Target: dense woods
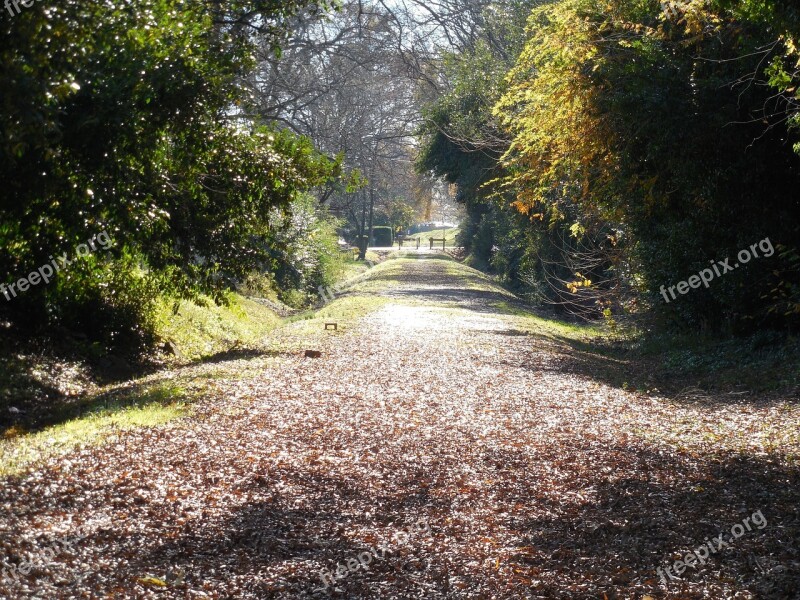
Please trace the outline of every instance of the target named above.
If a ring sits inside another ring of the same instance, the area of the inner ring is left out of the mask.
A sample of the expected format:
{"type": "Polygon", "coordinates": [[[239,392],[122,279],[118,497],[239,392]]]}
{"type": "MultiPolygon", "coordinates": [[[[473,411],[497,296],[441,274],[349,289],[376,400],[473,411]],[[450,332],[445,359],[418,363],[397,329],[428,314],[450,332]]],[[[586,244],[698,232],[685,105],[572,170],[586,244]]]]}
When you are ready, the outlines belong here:
{"type": "Polygon", "coordinates": [[[523,44],[513,28],[501,51],[486,43],[473,52],[450,57],[452,86],[430,109],[421,164],[457,183],[470,214],[464,241],[482,259],[513,282],[582,315],[600,310],[648,310],[668,326],[738,332],[766,326],[797,326],[798,310],[798,152],[796,87],[798,9],[789,2],[651,2],[579,0],[529,3],[523,44]],[[775,244],[776,252],[683,297],[665,303],[659,291],[766,238],[775,244]]]}

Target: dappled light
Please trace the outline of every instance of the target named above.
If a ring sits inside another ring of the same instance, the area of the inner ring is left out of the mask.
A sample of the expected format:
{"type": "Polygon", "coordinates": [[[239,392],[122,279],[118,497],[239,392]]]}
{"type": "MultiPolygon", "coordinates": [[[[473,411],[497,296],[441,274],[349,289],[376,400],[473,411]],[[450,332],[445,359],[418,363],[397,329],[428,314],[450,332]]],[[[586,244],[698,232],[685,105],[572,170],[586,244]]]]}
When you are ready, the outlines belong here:
{"type": "Polygon", "coordinates": [[[0,599],[386,600],[800,600],[800,12],[790,0],[126,0],[5,0],[0,18],[0,524],[0,599]]]}
{"type": "Polygon", "coordinates": [[[204,362],[173,376],[186,387],[204,389],[188,418],[157,430],[113,431],[101,453],[90,447],[33,469],[22,479],[7,479],[1,501],[17,515],[4,522],[4,532],[34,556],[51,537],[83,535],[78,549],[61,554],[54,565],[38,564],[9,591],[34,581],[41,592],[71,596],[93,589],[127,597],[187,590],[245,598],[312,598],[322,594],[371,599],[387,588],[400,597],[585,597],[605,592],[633,598],[663,590],[656,570],[759,509],[767,521],[668,589],[683,598],[726,597],[744,586],[765,597],[788,597],[797,581],[791,566],[800,529],[792,516],[798,501],[798,472],[781,459],[800,450],[797,405],[757,406],[743,402],[681,406],[681,401],[610,385],[592,377],[590,368],[577,368],[567,336],[553,337],[548,321],[529,313],[511,314],[501,303],[507,294],[484,280],[486,291],[471,289],[481,277],[454,262],[395,259],[375,268],[376,281],[385,269],[402,275],[369,292],[351,291],[352,296],[379,294],[389,299],[357,319],[339,320],[341,330],[324,332],[318,316],[314,335],[305,334],[303,320],[287,326],[281,344],[297,337],[321,351],[321,359],[306,359],[299,353],[240,353],[204,362]],[[326,575],[366,552],[370,564],[326,575]],[[436,290],[450,302],[439,302],[429,294],[436,290]],[[469,297],[483,308],[475,313],[469,297]]]}

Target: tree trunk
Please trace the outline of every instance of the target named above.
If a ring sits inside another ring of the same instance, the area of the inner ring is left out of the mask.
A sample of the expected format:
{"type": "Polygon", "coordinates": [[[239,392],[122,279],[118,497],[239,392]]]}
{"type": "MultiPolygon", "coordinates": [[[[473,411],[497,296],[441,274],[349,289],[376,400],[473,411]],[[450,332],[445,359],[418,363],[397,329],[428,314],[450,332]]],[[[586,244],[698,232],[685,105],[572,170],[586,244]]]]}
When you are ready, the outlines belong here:
{"type": "Polygon", "coordinates": [[[358,243],[359,251],[359,260],[365,260],[367,245],[364,237],[366,226],[366,195],[362,194],[363,199],[362,208],[362,217],[358,243]]]}
{"type": "Polygon", "coordinates": [[[374,246],[373,231],[373,221],[374,199],[374,189],[370,189],[370,194],[369,222],[368,246],[374,246]]]}

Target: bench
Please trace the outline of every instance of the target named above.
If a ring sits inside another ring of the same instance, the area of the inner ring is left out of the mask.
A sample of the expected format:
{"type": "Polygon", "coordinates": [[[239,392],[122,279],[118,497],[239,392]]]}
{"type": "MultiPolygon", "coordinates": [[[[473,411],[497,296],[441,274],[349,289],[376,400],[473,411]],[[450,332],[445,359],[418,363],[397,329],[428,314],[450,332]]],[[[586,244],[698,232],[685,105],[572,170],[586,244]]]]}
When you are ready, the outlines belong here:
{"type": "Polygon", "coordinates": [[[429,238],[430,242],[430,249],[433,249],[434,243],[437,242],[442,242],[442,247],[444,251],[445,248],[446,238],[435,238],[431,237],[429,238]]]}

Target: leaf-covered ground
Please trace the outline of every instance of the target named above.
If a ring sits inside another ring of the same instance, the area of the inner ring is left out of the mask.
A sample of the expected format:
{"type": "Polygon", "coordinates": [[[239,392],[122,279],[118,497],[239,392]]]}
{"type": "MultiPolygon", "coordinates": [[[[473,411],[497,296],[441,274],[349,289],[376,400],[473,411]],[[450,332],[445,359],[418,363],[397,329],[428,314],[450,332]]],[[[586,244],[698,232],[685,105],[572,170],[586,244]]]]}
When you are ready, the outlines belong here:
{"type": "Polygon", "coordinates": [[[149,381],[189,381],[204,392],[192,415],[159,427],[118,432],[104,446],[82,448],[4,480],[0,494],[0,554],[8,564],[0,593],[4,598],[647,598],[800,598],[800,413],[796,401],[747,397],[675,399],[629,392],[594,377],[592,360],[571,350],[556,326],[520,312],[513,298],[473,271],[454,262],[430,257],[387,261],[337,304],[356,307],[339,320],[339,331],[323,331],[323,319],[299,321],[277,332],[259,355],[246,354],[152,376],[149,381]],[[728,543],[666,585],[656,572],[722,534],[728,543]],[[748,518],[748,530],[734,540],[730,530],[748,518]],[[304,358],[304,348],[322,351],[320,359],[304,358]]]}

